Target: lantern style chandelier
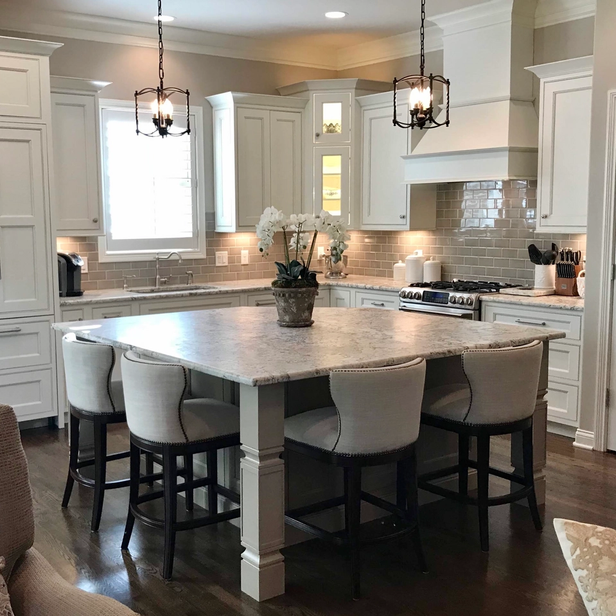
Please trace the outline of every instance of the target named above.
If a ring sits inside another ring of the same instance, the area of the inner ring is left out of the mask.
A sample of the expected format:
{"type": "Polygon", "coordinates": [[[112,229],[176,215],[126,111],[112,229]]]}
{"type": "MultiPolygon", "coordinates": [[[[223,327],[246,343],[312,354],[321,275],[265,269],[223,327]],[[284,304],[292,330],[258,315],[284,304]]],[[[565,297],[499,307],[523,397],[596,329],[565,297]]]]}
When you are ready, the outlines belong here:
{"type": "Polygon", "coordinates": [[[159,85],[155,88],[146,88],[135,92],[135,108],[136,130],[137,135],[142,135],[150,137],[161,137],[189,135],[191,131],[190,126],[190,120],[189,91],[173,87],[164,87],[164,53],[162,11],[162,0],[158,0],[158,28],[159,70],[159,85]],[[181,131],[174,132],[170,130],[173,125],[173,105],[170,98],[173,94],[183,94],[186,98],[186,128],[181,131]],[[152,119],[155,128],[150,132],[142,131],[139,124],[139,97],[155,93],[156,99],[151,103],[152,119]]]}
{"type": "Polygon", "coordinates": [[[426,0],[421,0],[420,52],[420,75],[407,75],[400,79],[394,78],[393,124],[398,127],[406,129],[410,128],[429,129],[450,125],[449,112],[449,95],[450,81],[439,75],[425,75],[425,8],[426,0]],[[398,118],[397,103],[400,84],[407,84],[410,89],[410,117],[409,122],[398,118]],[[440,122],[434,117],[434,87],[436,83],[442,85],[443,91],[443,97],[445,101],[444,120],[440,122]]]}

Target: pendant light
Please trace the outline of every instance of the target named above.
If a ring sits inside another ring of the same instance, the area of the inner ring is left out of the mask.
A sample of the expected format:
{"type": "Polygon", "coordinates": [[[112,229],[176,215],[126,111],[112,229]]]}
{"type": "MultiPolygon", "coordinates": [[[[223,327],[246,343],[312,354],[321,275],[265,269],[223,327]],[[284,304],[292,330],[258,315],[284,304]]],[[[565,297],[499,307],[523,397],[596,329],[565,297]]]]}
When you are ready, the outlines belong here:
{"type": "Polygon", "coordinates": [[[135,92],[135,104],[136,130],[137,134],[152,137],[182,136],[190,134],[190,120],[189,91],[173,87],[164,87],[164,56],[163,27],[162,0],[158,0],[158,38],[159,60],[159,85],[155,88],[146,88],[135,92]],[[174,133],[170,130],[173,125],[173,105],[170,98],[173,94],[183,94],[186,98],[186,129],[174,133]],[[149,94],[156,94],[156,99],[151,102],[152,120],[155,128],[150,132],[142,131],[139,124],[139,97],[149,94]]]}
{"type": "Polygon", "coordinates": [[[426,0],[421,0],[420,52],[420,75],[409,75],[400,79],[395,78],[393,82],[394,88],[394,97],[393,124],[398,127],[407,129],[411,128],[428,129],[449,126],[450,122],[449,115],[449,95],[450,81],[439,75],[425,75],[425,8],[426,0]],[[397,106],[398,93],[400,89],[400,84],[407,84],[410,89],[410,117],[409,121],[398,119],[397,106]],[[434,84],[441,84],[443,88],[443,95],[446,102],[444,121],[439,122],[434,116],[434,84]]]}

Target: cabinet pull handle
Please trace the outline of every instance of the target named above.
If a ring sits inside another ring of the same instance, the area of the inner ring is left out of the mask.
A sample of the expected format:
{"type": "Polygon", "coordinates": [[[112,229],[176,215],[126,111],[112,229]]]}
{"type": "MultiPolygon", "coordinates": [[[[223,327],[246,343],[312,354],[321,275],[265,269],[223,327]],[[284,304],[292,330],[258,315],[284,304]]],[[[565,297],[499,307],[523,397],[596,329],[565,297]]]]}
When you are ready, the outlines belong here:
{"type": "Polygon", "coordinates": [[[22,331],[22,327],[12,327],[4,329],[0,329],[0,335],[5,334],[14,333],[18,333],[22,331]]]}
{"type": "Polygon", "coordinates": [[[255,307],[270,306],[275,305],[275,302],[262,302],[258,301],[256,302],[255,303],[255,307]]]}
{"type": "Polygon", "coordinates": [[[93,224],[94,223],[98,223],[99,219],[95,217],[95,218],[92,219],[93,224]]]}
{"type": "Polygon", "coordinates": [[[548,214],[544,214],[540,217],[543,219],[547,219],[549,217],[548,214]]]}
{"type": "Polygon", "coordinates": [[[520,319],[516,319],[516,323],[521,324],[535,326],[540,326],[544,327],[547,326],[547,322],[536,322],[528,321],[520,319]]]}
{"type": "Polygon", "coordinates": [[[385,303],[381,302],[372,302],[370,303],[374,306],[382,307],[385,307],[385,303]]]}
{"type": "Polygon", "coordinates": [[[406,215],[404,214],[400,214],[399,218],[402,220],[406,219],[406,215]]]}

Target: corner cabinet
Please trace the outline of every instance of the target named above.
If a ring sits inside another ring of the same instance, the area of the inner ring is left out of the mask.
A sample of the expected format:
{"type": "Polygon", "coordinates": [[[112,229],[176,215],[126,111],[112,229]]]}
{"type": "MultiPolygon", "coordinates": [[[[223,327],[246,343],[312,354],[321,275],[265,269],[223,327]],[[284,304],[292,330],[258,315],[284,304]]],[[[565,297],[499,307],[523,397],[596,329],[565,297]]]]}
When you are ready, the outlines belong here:
{"type": "Polygon", "coordinates": [[[89,236],[104,234],[103,222],[100,154],[98,92],[110,83],[82,79],[51,76],[51,92],[56,198],[55,202],[57,235],[89,236]]]}
{"type": "Polygon", "coordinates": [[[288,214],[302,212],[303,124],[304,109],[307,101],[300,99],[229,92],[207,98],[213,110],[214,167],[216,231],[221,232],[253,231],[264,209],[272,205],[288,214]]]}
{"type": "MultiPolygon", "coordinates": [[[[436,228],[436,185],[410,185],[404,183],[404,161],[401,157],[411,153],[411,130],[405,130],[394,126],[392,120],[392,94],[387,92],[358,98],[361,111],[361,163],[360,228],[368,230],[427,230],[436,228]]],[[[409,113],[409,102],[398,104],[399,116],[406,117],[409,113]]]]}
{"type": "Polygon", "coordinates": [[[589,182],[591,114],[580,111],[591,109],[593,56],[587,56],[528,68],[540,79],[540,104],[537,232],[550,233],[586,233],[589,182]]]}

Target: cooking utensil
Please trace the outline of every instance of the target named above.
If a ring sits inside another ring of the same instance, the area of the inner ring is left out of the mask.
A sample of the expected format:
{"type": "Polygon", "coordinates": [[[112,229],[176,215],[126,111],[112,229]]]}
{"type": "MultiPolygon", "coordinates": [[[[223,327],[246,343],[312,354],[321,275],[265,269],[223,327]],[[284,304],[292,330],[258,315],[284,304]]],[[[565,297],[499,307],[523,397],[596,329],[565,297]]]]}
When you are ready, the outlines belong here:
{"type": "Polygon", "coordinates": [[[528,245],[528,251],[531,262],[537,265],[542,265],[542,259],[543,255],[539,249],[534,244],[528,245]]]}

